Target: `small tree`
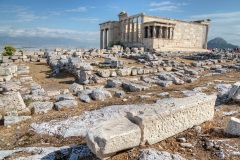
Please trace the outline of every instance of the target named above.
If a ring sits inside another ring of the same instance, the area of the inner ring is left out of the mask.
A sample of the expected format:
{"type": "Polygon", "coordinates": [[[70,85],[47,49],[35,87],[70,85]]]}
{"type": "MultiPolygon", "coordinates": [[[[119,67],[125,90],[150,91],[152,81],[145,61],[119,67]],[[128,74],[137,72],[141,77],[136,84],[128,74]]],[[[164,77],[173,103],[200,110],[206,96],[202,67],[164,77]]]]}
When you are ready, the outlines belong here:
{"type": "Polygon", "coordinates": [[[13,53],[14,52],[17,50],[12,46],[11,45],[7,45],[4,47],[5,51],[1,54],[4,56],[11,56],[13,53]]]}

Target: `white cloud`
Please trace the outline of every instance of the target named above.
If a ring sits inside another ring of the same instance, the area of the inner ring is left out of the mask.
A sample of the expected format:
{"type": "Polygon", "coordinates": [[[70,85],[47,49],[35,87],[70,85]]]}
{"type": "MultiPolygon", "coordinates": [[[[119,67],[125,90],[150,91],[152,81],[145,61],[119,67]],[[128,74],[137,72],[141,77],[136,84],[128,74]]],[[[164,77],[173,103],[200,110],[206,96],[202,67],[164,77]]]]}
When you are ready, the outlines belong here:
{"type": "Polygon", "coordinates": [[[79,8],[64,10],[67,12],[83,12],[87,11],[87,7],[77,7],[79,8]]]}
{"type": "Polygon", "coordinates": [[[169,11],[176,10],[179,8],[175,6],[164,6],[162,7],[149,9],[148,11],[169,11]]]}
{"type": "Polygon", "coordinates": [[[68,9],[64,11],[66,12],[85,12],[89,10],[87,9],[93,9],[96,7],[92,6],[85,6],[76,8],[72,9],[68,9]]]}
{"type": "Polygon", "coordinates": [[[180,3],[169,1],[164,1],[157,3],[158,2],[153,2],[148,5],[153,8],[151,8],[147,10],[153,12],[166,11],[182,11],[181,8],[183,6],[188,5],[185,3],[180,3]]]}
{"type": "Polygon", "coordinates": [[[13,6],[3,5],[1,6],[0,7],[0,13],[17,13],[22,11],[26,11],[28,8],[24,6],[13,6]]]}
{"type": "Polygon", "coordinates": [[[17,14],[18,20],[24,22],[22,21],[27,22],[41,19],[45,19],[49,18],[46,16],[38,16],[34,14],[36,13],[33,12],[23,11],[18,13],[17,14]]]}
{"type": "Polygon", "coordinates": [[[0,34],[9,36],[14,37],[26,36],[27,37],[43,37],[60,38],[64,38],[73,39],[81,41],[98,41],[99,37],[99,32],[93,32],[87,31],[83,32],[74,30],[58,29],[44,28],[34,28],[16,29],[11,28],[5,29],[7,28],[3,26],[3,27],[1,26],[0,30],[0,34]]]}
{"type": "Polygon", "coordinates": [[[2,13],[4,15],[12,14],[10,15],[14,17],[13,19],[15,20],[1,20],[1,23],[6,23],[23,22],[28,22],[41,19],[46,19],[49,17],[42,15],[36,15],[36,13],[35,12],[30,10],[28,7],[22,6],[8,6],[4,5],[6,6],[0,6],[0,13],[2,13]]]}
{"type": "Polygon", "coordinates": [[[240,17],[240,12],[226,12],[222,13],[215,13],[207,14],[195,15],[191,16],[192,19],[205,18],[205,19],[210,17],[213,18],[227,18],[236,17],[240,17]]]}
{"type": "Polygon", "coordinates": [[[101,20],[97,18],[70,18],[73,20],[77,21],[90,22],[98,22],[101,20]]]}
{"type": "Polygon", "coordinates": [[[57,11],[51,11],[49,12],[50,16],[61,16],[63,14],[61,12],[57,11]]]}
{"type": "Polygon", "coordinates": [[[190,16],[190,20],[191,20],[210,19],[211,21],[209,33],[209,39],[212,39],[217,37],[221,37],[225,39],[227,41],[231,43],[236,45],[240,45],[240,12],[222,12],[220,13],[216,13],[206,14],[196,15],[190,16]]]}
{"type": "Polygon", "coordinates": [[[157,6],[170,5],[172,3],[169,1],[163,1],[158,3],[154,2],[150,3],[150,6],[157,6]]]}

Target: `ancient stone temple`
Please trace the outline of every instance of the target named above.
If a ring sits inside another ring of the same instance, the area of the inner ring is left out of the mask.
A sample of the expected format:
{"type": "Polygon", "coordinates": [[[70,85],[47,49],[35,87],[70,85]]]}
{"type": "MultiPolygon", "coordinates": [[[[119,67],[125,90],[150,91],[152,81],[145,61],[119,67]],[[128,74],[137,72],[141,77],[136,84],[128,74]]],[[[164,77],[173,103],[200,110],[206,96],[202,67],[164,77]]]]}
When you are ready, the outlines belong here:
{"type": "Polygon", "coordinates": [[[145,51],[150,51],[154,50],[159,51],[204,51],[207,49],[208,33],[209,28],[210,24],[210,20],[189,21],[185,21],[165,18],[153,16],[146,15],[142,13],[136,15],[130,16],[124,11],[119,14],[119,21],[108,21],[100,24],[100,48],[102,49],[108,47],[109,42],[115,41],[115,42],[119,41],[123,43],[127,47],[144,47],[145,51]]]}

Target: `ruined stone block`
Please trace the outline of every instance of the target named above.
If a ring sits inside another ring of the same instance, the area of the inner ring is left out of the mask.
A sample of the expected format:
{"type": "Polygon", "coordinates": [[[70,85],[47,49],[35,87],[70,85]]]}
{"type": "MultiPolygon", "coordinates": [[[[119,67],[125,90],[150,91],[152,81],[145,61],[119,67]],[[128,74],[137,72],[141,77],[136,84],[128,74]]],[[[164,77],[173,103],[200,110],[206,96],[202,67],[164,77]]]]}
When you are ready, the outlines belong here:
{"type": "Polygon", "coordinates": [[[58,95],[54,97],[57,101],[68,100],[75,100],[75,97],[71,94],[60,94],[62,95],[58,95]]]}
{"type": "Polygon", "coordinates": [[[97,70],[97,74],[101,77],[108,78],[106,77],[110,77],[111,71],[112,70],[102,69],[101,70],[97,70]]]}
{"type": "Polygon", "coordinates": [[[79,84],[75,83],[74,83],[69,87],[69,91],[73,93],[77,93],[78,91],[83,90],[83,86],[79,84]]]}
{"type": "Polygon", "coordinates": [[[194,126],[194,125],[198,125],[204,122],[212,119],[214,115],[214,108],[216,99],[216,95],[198,95],[184,98],[180,98],[170,99],[165,101],[161,101],[158,107],[150,107],[146,108],[141,112],[137,112],[133,111],[128,112],[128,117],[131,121],[135,123],[141,128],[142,132],[142,144],[153,144],[158,142],[194,126]]]}
{"type": "Polygon", "coordinates": [[[11,68],[6,68],[0,67],[0,76],[7,76],[12,75],[12,71],[11,68]]]}
{"type": "Polygon", "coordinates": [[[226,133],[231,135],[240,136],[240,119],[233,117],[231,117],[225,129],[225,131],[226,133]]]}
{"type": "Polygon", "coordinates": [[[117,153],[118,151],[130,148],[132,148],[139,145],[140,144],[141,134],[140,128],[124,117],[122,117],[117,119],[109,121],[104,122],[90,129],[86,137],[87,144],[90,149],[98,158],[102,159],[106,159],[117,153]]]}
{"type": "MultiPolygon", "coordinates": [[[[142,91],[148,89],[148,88],[149,87],[138,84],[131,83],[127,84],[128,87],[127,88],[132,92],[142,91]]],[[[126,84],[125,82],[124,84],[126,84]]]]}
{"type": "Polygon", "coordinates": [[[105,99],[112,98],[112,95],[109,91],[101,89],[102,88],[100,88],[95,90],[91,93],[91,97],[95,100],[99,100],[104,101],[105,99]]]}
{"type": "Polygon", "coordinates": [[[70,108],[74,107],[78,105],[77,101],[73,100],[64,100],[62,101],[56,102],[54,105],[54,109],[59,110],[66,108],[70,108]]]}
{"type": "Polygon", "coordinates": [[[117,75],[122,76],[127,76],[131,75],[131,68],[122,68],[124,69],[120,69],[116,70],[117,74],[117,75]]]}
{"type": "Polygon", "coordinates": [[[42,95],[47,96],[51,96],[49,97],[54,96],[60,95],[60,90],[53,90],[51,91],[47,91],[42,94],[42,95]]]}
{"type": "Polygon", "coordinates": [[[42,114],[46,113],[53,108],[54,105],[53,102],[34,102],[30,104],[29,107],[30,108],[32,108],[33,113],[36,114],[36,113],[38,114],[42,114]]]}
{"type": "Polygon", "coordinates": [[[163,87],[167,87],[172,85],[174,83],[171,81],[165,81],[159,80],[161,81],[157,81],[156,84],[163,87]]]}
{"type": "Polygon", "coordinates": [[[80,70],[79,74],[78,75],[79,83],[82,84],[88,84],[90,82],[90,78],[91,78],[93,74],[92,71],[86,71],[80,70]]]}
{"type": "Polygon", "coordinates": [[[19,122],[26,120],[31,118],[31,116],[4,116],[4,126],[5,126],[19,122]]]}
{"type": "Polygon", "coordinates": [[[25,109],[26,107],[26,105],[25,105],[21,95],[19,92],[12,92],[11,94],[3,96],[4,97],[0,97],[0,110],[4,111],[5,112],[11,111],[14,110],[20,111],[25,109]]]}
{"type": "Polygon", "coordinates": [[[122,86],[122,81],[117,79],[108,79],[106,85],[108,87],[112,88],[116,88],[122,86]]]}

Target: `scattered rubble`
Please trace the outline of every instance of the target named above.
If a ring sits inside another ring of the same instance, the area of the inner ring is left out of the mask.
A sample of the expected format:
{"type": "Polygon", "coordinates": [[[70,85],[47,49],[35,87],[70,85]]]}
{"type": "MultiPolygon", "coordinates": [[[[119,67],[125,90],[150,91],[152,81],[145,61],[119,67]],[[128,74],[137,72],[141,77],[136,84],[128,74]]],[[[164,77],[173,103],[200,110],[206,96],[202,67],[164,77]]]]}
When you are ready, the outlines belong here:
{"type": "MultiPolygon", "coordinates": [[[[102,103],[111,99],[119,99],[118,104],[125,104],[135,99],[142,102],[150,100],[157,103],[151,104],[142,104],[114,105],[91,111],[84,111],[82,115],[70,117],[61,121],[51,120],[47,122],[32,122],[29,128],[37,134],[44,134],[54,136],[70,137],[77,136],[86,137],[88,147],[83,145],[77,146],[54,148],[18,148],[14,150],[0,150],[0,158],[15,154],[22,153],[33,154],[27,157],[18,157],[18,159],[56,158],[73,157],[83,158],[94,157],[93,153],[100,158],[111,157],[120,151],[142,145],[151,145],[191,128],[200,137],[205,129],[200,123],[213,119],[214,109],[217,113],[219,109],[213,107],[225,104],[239,102],[239,82],[227,80],[211,80],[204,86],[196,86],[202,78],[220,75],[227,76],[227,74],[240,69],[239,56],[229,53],[195,53],[191,54],[170,52],[149,53],[137,48],[121,50],[117,47],[107,50],[101,50],[95,49],[87,50],[43,52],[26,53],[3,58],[4,63],[0,63],[0,117],[6,129],[11,129],[14,124],[22,124],[26,119],[28,124],[34,116],[49,115],[49,110],[55,114],[69,108],[73,110],[85,103],[94,104],[102,103]],[[30,67],[19,62],[29,63],[34,62],[44,63],[52,68],[51,76],[60,76],[66,72],[72,74],[75,78],[76,82],[65,82],[69,84],[68,89],[60,89],[50,90],[37,83],[34,78],[30,76],[30,67]],[[181,94],[177,96],[186,98],[178,100],[172,97],[172,93],[181,94]],[[207,92],[213,89],[218,97],[207,92]],[[177,84],[179,90],[173,90],[177,84]],[[190,61],[182,61],[186,58],[190,61]],[[161,91],[157,92],[158,87],[161,91]],[[156,99],[160,97],[165,99],[156,99]]],[[[204,140],[203,149],[214,151],[214,155],[222,159],[232,155],[238,156],[240,151],[236,148],[227,150],[218,146],[220,142],[216,140],[204,140]]],[[[184,159],[178,154],[171,154],[164,151],[159,151],[152,149],[142,149],[135,159],[159,159],[163,158],[174,159],[184,159]]],[[[238,115],[239,111],[232,109],[220,113],[223,119],[235,115],[229,121],[225,129],[227,135],[239,136],[238,129],[239,122],[238,115]]],[[[180,151],[190,152],[194,155],[193,149],[197,147],[197,142],[189,141],[188,137],[177,137],[176,141],[180,151]]]]}
{"type": "Polygon", "coordinates": [[[240,119],[233,117],[231,117],[225,129],[225,132],[228,134],[233,135],[240,136],[240,119]]]}

